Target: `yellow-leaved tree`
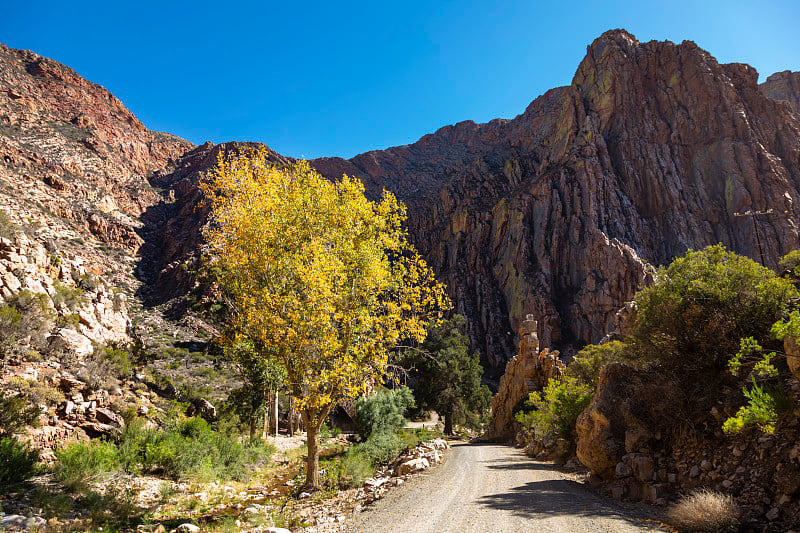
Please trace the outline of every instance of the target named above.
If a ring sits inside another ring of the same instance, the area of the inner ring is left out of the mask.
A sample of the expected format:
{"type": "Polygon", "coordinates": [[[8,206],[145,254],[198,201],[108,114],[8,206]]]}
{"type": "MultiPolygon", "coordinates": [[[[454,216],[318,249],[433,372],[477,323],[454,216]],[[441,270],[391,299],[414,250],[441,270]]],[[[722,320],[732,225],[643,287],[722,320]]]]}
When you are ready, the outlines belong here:
{"type": "Polygon", "coordinates": [[[220,159],[217,168],[200,184],[213,218],[207,233],[206,257],[217,272],[217,279],[234,307],[233,330],[266,346],[262,357],[273,357],[286,368],[287,380],[307,430],[306,487],[319,486],[318,433],[325,418],[339,402],[357,397],[383,378],[390,350],[402,339],[424,340],[427,323],[451,307],[444,287],[408,241],[404,226],[406,208],[388,191],[379,203],[367,200],[362,182],[345,176],[334,183],[322,177],[304,161],[282,169],[270,164],[265,152],[252,152],[220,159]]]}

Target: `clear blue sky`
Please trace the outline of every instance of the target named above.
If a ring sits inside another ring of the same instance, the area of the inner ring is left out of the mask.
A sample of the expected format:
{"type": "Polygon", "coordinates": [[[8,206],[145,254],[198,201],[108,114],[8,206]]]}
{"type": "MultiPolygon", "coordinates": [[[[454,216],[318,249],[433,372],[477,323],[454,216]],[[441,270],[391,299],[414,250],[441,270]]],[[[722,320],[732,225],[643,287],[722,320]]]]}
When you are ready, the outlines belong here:
{"type": "Polygon", "coordinates": [[[205,141],[249,140],[262,141],[283,154],[310,158],[328,155],[349,157],[367,150],[410,143],[442,126],[468,119],[483,122],[499,117],[510,118],[522,112],[530,101],[550,88],[568,84],[589,43],[607,29],[623,27],[642,40],[693,40],[722,62],[745,62],[755,66],[763,78],[777,70],[800,70],[800,2],[793,0],[767,2],[675,0],[669,2],[571,1],[484,2],[472,1],[273,2],[197,1],[72,2],[4,0],[0,24],[0,41],[11,47],[30,49],[69,65],[85,77],[108,88],[151,129],[170,132],[199,144],[205,141]]]}

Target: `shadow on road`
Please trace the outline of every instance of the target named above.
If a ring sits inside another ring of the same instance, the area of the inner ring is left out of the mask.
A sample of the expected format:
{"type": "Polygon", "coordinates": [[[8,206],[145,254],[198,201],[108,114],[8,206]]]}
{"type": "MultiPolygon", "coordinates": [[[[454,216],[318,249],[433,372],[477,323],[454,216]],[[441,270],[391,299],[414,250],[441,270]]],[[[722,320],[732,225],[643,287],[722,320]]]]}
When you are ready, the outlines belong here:
{"type": "Polygon", "coordinates": [[[558,472],[558,469],[553,465],[539,463],[529,459],[523,460],[512,460],[510,461],[506,458],[503,458],[486,461],[482,461],[481,464],[492,470],[500,470],[504,471],[513,470],[525,470],[548,471],[558,472]]]}
{"type": "MultiPolygon", "coordinates": [[[[595,494],[578,482],[565,479],[550,479],[545,480],[530,482],[512,489],[506,492],[488,495],[479,498],[478,503],[488,508],[511,512],[519,516],[530,519],[540,519],[559,516],[602,518],[611,518],[641,527],[643,520],[626,516],[630,513],[613,502],[595,494]]],[[[488,468],[502,470],[513,470],[526,469],[546,471],[557,471],[555,467],[531,461],[521,462],[503,460],[487,466],[488,468]]]]}

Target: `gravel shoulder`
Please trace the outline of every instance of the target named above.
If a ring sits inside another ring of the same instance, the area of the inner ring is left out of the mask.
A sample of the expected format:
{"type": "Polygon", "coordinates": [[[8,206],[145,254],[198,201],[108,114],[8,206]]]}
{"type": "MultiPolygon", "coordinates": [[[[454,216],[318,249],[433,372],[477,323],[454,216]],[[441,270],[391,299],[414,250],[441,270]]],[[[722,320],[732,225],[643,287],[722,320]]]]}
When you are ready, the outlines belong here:
{"type": "Polygon", "coordinates": [[[595,493],[555,469],[552,465],[531,460],[515,448],[496,444],[461,444],[454,446],[448,454],[445,463],[411,479],[405,484],[391,491],[367,510],[349,520],[343,531],[348,532],[405,532],[431,533],[475,531],[512,532],[534,531],[551,532],[609,532],[622,533],[646,531],[666,531],[655,522],[595,493]]]}

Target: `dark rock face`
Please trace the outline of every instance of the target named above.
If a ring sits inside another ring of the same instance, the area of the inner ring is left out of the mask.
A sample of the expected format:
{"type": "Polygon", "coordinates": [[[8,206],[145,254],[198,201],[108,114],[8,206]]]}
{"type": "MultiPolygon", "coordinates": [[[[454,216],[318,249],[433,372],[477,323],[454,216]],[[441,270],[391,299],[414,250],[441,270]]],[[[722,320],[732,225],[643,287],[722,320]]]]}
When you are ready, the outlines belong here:
{"type": "Polygon", "coordinates": [[[196,286],[198,280],[183,267],[188,263],[194,264],[200,259],[200,248],[203,242],[202,229],[208,222],[210,212],[201,205],[202,194],[198,184],[204,173],[215,166],[220,156],[226,157],[235,153],[264,151],[269,161],[278,165],[290,164],[293,159],[284,157],[260,143],[229,142],[218,145],[208,142],[187,153],[174,164],[155,173],[151,178],[153,184],[169,191],[168,198],[149,207],[142,217],[145,226],[140,230],[144,242],[140,250],[142,261],[140,269],[147,283],[141,294],[150,303],[162,303],[191,290],[196,286]]]}
{"type": "Polygon", "coordinates": [[[351,160],[321,159],[312,163],[330,178],[345,173],[362,178],[375,195],[384,186],[408,204],[411,238],[451,289],[458,311],[469,317],[470,333],[489,365],[500,367],[513,352],[513,334],[527,313],[535,315],[542,343],[563,349],[601,339],[612,326],[615,313],[650,278],[650,265],[664,264],[687,250],[717,243],[775,266],[778,257],[799,245],[797,218],[800,213],[800,117],[759,91],[755,69],[743,64],[722,65],[693,43],[640,42],[623,30],[608,31],[590,46],[570,85],[543,94],[515,119],[478,125],[468,122],[446,127],[412,145],[359,155],[351,160]],[[737,216],[745,211],[768,212],[763,215],[737,216]]]}

